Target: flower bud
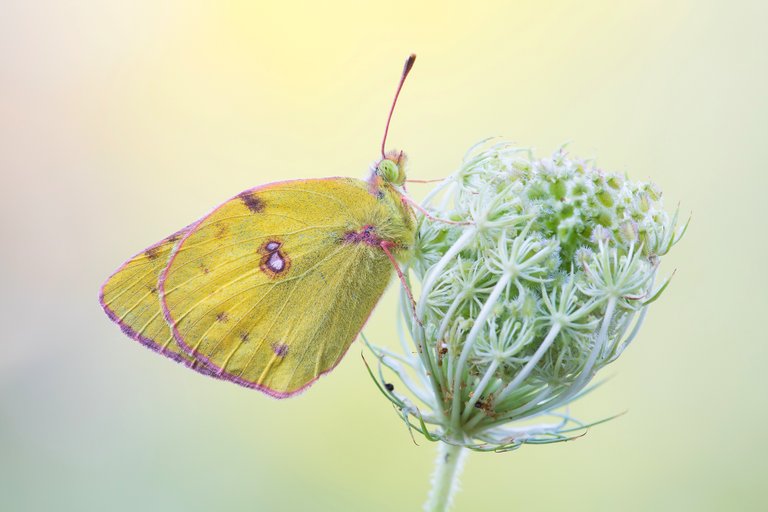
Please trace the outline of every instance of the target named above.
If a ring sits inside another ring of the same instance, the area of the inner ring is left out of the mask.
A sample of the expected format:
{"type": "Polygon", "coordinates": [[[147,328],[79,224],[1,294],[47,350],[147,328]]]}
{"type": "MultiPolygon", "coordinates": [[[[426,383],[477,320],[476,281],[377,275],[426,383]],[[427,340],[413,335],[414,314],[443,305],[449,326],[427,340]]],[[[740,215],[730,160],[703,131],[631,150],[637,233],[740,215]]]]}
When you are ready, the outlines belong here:
{"type": "MultiPolygon", "coordinates": [[[[406,422],[429,438],[480,450],[508,450],[522,445],[562,441],[586,425],[557,410],[586,392],[595,373],[617,358],[637,334],[649,302],[656,299],[667,283],[653,289],[660,258],[680,239],[683,230],[676,229],[677,216],[664,213],[660,191],[655,186],[597,170],[590,162],[573,159],[560,149],[550,158],[536,161],[528,151],[504,142],[479,148],[468,155],[460,169],[435,188],[425,206],[433,217],[421,218],[413,260],[407,266],[421,289],[414,312],[404,292],[401,311],[406,329],[400,333],[403,346],[416,345],[398,358],[407,362],[419,379],[404,381],[412,396],[390,391],[384,392],[400,409],[406,422]],[[561,421],[531,425],[516,422],[556,415],[561,421]],[[472,224],[447,224],[440,219],[468,220],[472,224]]],[[[388,366],[385,349],[371,347],[383,365],[388,366]]]]}

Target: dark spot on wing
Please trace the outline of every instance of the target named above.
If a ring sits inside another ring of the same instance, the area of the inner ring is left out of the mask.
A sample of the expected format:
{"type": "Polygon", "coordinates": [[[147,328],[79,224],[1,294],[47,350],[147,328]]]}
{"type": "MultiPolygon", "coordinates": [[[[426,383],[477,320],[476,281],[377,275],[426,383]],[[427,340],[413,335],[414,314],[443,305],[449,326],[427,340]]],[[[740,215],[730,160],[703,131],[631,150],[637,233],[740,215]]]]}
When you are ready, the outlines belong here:
{"type": "Polygon", "coordinates": [[[153,260],[157,258],[160,250],[160,246],[155,246],[146,250],[144,254],[148,259],[153,260]]]}
{"type": "Polygon", "coordinates": [[[392,392],[394,389],[394,385],[391,383],[385,383],[385,389],[390,392],[392,392]]]}
{"type": "Polygon", "coordinates": [[[216,319],[218,322],[225,323],[229,321],[229,317],[227,313],[225,312],[221,312],[217,314],[216,319]]]}
{"type": "Polygon", "coordinates": [[[290,267],[290,259],[285,252],[281,251],[282,242],[275,240],[269,240],[258,250],[262,255],[260,269],[270,277],[274,279],[287,272],[290,267]]]}
{"type": "Polygon", "coordinates": [[[375,227],[371,225],[362,226],[359,231],[352,231],[346,232],[342,240],[346,243],[355,244],[364,244],[372,246],[379,246],[383,240],[378,235],[375,227]]]}
{"type": "Polygon", "coordinates": [[[229,229],[227,225],[221,222],[215,224],[216,228],[214,235],[215,238],[222,238],[227,233],[229,229]]]}
{"type": "Polygon", "coordinates": [[[283,343],[274,343],[273,345],[272,343],[272,348],[275,354],[279,357],[283,358],[287,355],[289,350],[289,346],[287,344],[283,343]]]}
{"type": "Polygon", "coordinates": [[[249,341],[249,333],[247,332],[241,332],[239,335],[240,340],[244,343],[249,341]]]}
{"type": "Polygon", "coordinates": [[[247,208],[253,213],[261,213],[264,209],[265,205],[263,200],[257,196],[255,192],[244,192],[239,196],[242,201],[247,208]]]}

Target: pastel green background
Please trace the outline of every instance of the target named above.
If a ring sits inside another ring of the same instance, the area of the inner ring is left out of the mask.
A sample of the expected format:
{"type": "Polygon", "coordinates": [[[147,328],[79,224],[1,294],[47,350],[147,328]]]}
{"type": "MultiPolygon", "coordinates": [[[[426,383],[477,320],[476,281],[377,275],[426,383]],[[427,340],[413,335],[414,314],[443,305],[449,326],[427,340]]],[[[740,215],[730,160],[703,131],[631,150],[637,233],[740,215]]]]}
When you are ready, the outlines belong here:
{"type": "MultiPolygon", "coordinates": [[[[333,175],[362,176],[376,155],[388,106],[405,56],[414,51],[419,57],[396,113],[389,142],[410,152],[412,177],[435,178],[454,170],[468,146],[490,135],[507,135],[544,155],[568,140],[573,154],[596,157],[601,167],[656,181],[664,190],[668,207],[694,213],[687,238],[662,262],[663,274],[678,270],[671,287],[652,309],[639,339],[608,372],[614,379],[571,411],[590,420],[628,409],[628,414],[571,443],[522,449],[508,454],[470,454],[455,510],[597,511],[766,510],[768,398],[765,273],[768,109],[767,4],[759,1],[359,2],[36,2],[5,0],[0,4],[0,316],[0,509],[12,511],[418,510],[426,494],[435,447],[422,439],[416,447],[391,407],[368,380],[357,342],[338,369],[297,399],[280,401],[190,372],[128,340],[102,313],[96,300],[99,285],[125,258],[197,218],[238,191],[269,181],[333,175]]],[[[376,342],[393,343],[393,284],[367,327],[376,342]]]]}

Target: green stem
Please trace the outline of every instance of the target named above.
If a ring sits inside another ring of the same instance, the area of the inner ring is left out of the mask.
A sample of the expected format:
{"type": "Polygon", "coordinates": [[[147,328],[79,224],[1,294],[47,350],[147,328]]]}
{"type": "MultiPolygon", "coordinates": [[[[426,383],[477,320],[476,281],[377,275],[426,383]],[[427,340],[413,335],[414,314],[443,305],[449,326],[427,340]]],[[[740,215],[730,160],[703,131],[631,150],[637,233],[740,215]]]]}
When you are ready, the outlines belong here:
{"type": "Polygon", "coordinates": [[[467,450],[462,447],[449,444],[443,442],[439,442],[439,447],[438,454],[435,465],[435,469],[432,481],[432,487],[427,501],[424,507],[425,512],[443,512],[447,511],[452,501],[453,496],[458,488],[458,478],[463,466],[464,460],[467,454],[467,450]]]}

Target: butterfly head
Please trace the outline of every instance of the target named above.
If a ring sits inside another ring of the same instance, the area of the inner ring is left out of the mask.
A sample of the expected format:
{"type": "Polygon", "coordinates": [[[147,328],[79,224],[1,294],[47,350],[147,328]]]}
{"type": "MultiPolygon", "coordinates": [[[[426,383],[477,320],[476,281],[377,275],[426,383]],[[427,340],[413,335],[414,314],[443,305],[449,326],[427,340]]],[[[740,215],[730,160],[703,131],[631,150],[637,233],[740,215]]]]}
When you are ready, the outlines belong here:
{"type": "Polygon", "coordinates": [[[397,186],[402,186],[406,180],[406,173],[407,155],[402,151],[396,151],[393,150],[386,152],[384,157],[378,163],[374,171],[375,175],[380,177],[385,182],[397,186]]]}

